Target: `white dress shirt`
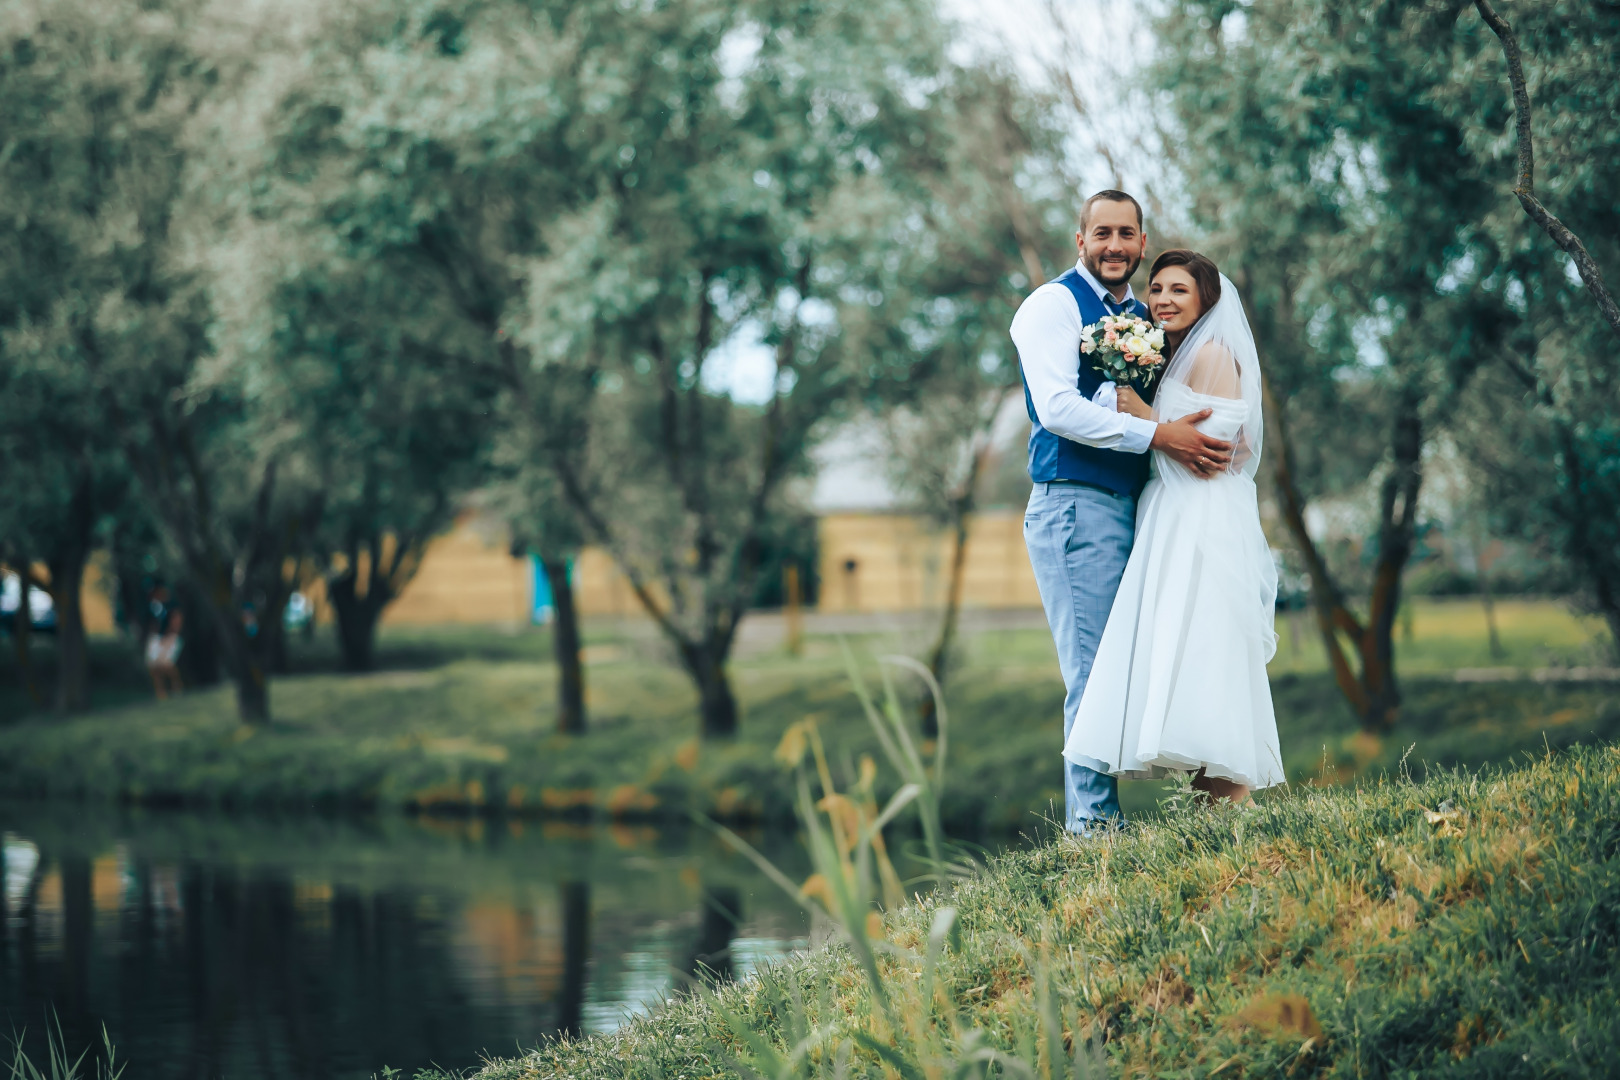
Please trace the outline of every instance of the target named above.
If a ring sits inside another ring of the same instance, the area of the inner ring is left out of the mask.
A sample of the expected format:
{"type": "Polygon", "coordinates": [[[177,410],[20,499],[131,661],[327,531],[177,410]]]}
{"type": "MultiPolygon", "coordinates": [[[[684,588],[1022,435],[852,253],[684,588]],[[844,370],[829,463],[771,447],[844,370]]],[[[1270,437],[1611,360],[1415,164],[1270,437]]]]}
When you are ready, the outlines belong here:
{"type": "MultiPolygon", "coordinates": [[[[1039,425],[1061,437],[1081,444],[1133,453],[1147,452],[1158,424],[1114,410],[1114,385],[1106,379],[1093,399],[1085,398],[1078,389],[1082,319],[1074,296],[1063,284],[1049,282],[1036,289],[1020,306],[1010,328],[1039,425]]],[[[1114,298],[1081,262],[1075,268],[1083,280],[1108,304],[1114,298]]],[[[1128,286],[1125,301],[1135,299],[1128,286]]]]}

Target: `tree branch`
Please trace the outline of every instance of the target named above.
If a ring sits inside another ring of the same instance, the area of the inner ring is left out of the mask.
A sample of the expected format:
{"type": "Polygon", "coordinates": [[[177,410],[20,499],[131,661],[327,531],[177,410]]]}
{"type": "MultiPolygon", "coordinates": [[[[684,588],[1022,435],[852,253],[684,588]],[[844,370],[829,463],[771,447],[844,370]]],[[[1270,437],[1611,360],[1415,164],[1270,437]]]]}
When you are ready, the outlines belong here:
{"type": "MultiPolygon", "coordinates": [[[[750,500],[749,512],[739,551],[735,585],[729,603],[715,615],[712,635],[728,649],[747,604],[749,587],[760,558],[759,530],[764,520],[770,497],[780,478],[784,457],[780,452],[783,432],[784,396],[777,390],[782,372],[796,369],[799,323],[797,308],[775,351],[775,375],[772,397],[763,418],[760,451],[760,478],[750,500]]],[[[810,296],[811,260],[807,255],[798,271],[795,284],[801,306],[810,296]]]]}
{"type": "Polygon", "coordinates": [[[1277,429],[1275,441],[1278,452],[1275,461],[1277,486],[1282,498],[1283,516],[1308,569],[1313,603],[1325,651],[1341,691],[1359,712],[1366,710],[1367,694],[1352,670],[1338,635],[1341,630],[1359,643],[1365,636],[1363,628],[1343,602],[1342,593],[1308,530],[1304,517],[1304,500],[1297,486],[1295,462],[1284,411],[1275,397],[1268,381],[1262,384],[1265,411],[1277,429]]]}
{"type": "Polygon", "coordinates": [[[1482,18],[1500,41],[1505,58],[1514,101],[1517,138],[1518,175],[1514,192],[1525,212],[1573,261],[1582,280],[1612,331],[1620,338],[1620,308],[1604,282],[1601,270],[1578,236],[1546,208],[1536,195],[1534,188],[1534,157],[1530,102],[1518,41],[1509,23],[1496,12],[1489,0],[1473,0],[1482,18]]]}

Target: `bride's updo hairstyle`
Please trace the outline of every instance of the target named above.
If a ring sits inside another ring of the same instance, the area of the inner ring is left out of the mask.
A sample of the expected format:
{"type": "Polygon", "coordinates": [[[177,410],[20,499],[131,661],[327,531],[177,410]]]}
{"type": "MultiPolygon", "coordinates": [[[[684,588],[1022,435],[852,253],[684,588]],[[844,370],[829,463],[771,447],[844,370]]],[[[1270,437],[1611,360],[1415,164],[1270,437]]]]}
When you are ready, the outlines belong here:
{"type": "Polygon", "coordinates": [[[1165,267],[1176,266],[1184,267],[1194,280],[1198,291],[1202,314],[1210,312],[1219,301],[1222,291],[1219,271],[1215,263],[1206,256],[1189,249],[1170,249],[1161,253],[1152,264],[1149,276],[1150,283],[1165,267]]]}

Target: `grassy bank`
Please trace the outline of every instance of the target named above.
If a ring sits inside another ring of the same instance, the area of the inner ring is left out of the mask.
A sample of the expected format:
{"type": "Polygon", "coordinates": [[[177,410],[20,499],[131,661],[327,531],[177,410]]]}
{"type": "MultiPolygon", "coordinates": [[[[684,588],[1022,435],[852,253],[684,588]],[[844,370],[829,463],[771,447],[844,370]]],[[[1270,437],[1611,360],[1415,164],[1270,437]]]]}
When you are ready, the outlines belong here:
{"type": "MultiPolygon", "coordinates": [[[[787,725],[812,714],[852,762],[873,744],[848,686],[836,640],[811,637],[802,658],[766,651],[742,657],[733,668],[744,716],[742,735],[729,743],[698,743],[691,687],[671,665],[647,662],[657,644],[602,628],[588,647],[591,729],[581,738],[554,734],[553,676],[544,635],[465,631],[390,633],[380,643],[384,670],[363,677],[337,674],[319,644],[293,657],[303,673],[273,682],[274,725],[259,731],[238,725],[227,687],[191,693],[175,701],[111,705],[70,721],[38,713],[0,728],[0,794],[251,808],[365,807],[658,819],[699,811],[732,819],[791,820],[790,793],[771,755],[787,725]]],[[[1450,668],[1490,663],[1476,607],[1419,608],[1413,641],[1401,645],[1408,701],[1398,730],[1383,740],[1362,735],[1313,656],[1308,635],[1295,651],[1285,629],[1274,681],[1287,770],[1292,778],[1338,780],[1390,768],[1415,744],[1408,762],[1420,775],[1426,763],[1475,765],[1582,739],[1620,737],[1620,708],[1612,684],[1456,683],[1450,668]]],[[[1049,639],[1042,630],[1004,630],[970,636],[948,691],[953,721],[945,813],[954,831],[1031,827],[1059,796],[1057,749],[1062,692],[1049,639]]],[[[1594,647],[1590,627],[1552,605],[1504,606],[1504,636],[1511,661],[1527,667],[1587,660],[1594,647]]],[[[850,641],[859,656],[911,650],[917,643],[895,635],[867,635],[850,641]]],[[[1163,784],[1125,784],[1127,811],[1149,809],[1164,794],[1163,784]]]]}
{"type": "Polygon", "coordinates": [[[1068,1045],[1098,1043],[1110,1076],[1312,1076],[1583,1077],[1609,1074],[1620,1033],[1620,985],[1612,975],[1620,954],[1620,748],[1600,746],[1477,774],[1434,772],[1422,783],[1390,778],[1357,788],[1297,789],[1252,809],[1181,809],[1115,838],[1056,842],[1001,857],[972,879],[888,915],[882,933],[895,946],[878,961],[890,996],[918,1006],[910,1028],[885,1027],[867,981],[843,948],[822,949],[790,961],[770,976],[675,1005],[608,1036],[546,1046],[523,1058],[489,1064],[479,1079],[732,1077],[755,1032],[785,1051],[784,1030],[799,1008],[783,1008],[782,987],[802,988],[804,1024],[819,1034],[794,1076],[883,1076],[874,1046],[913,1056],[918,1034],[949,1026],[948,1051],[960,1060],[974,1044],[1023,1054],[1045,1076],[1068,1045]],[[933,967],[934,995],[916,991],[930,934],[943,907],[954,907],[960,934],[933,967]],[[1043,1038],[1043,1013],[1060,1029],[1043,1038]]]}

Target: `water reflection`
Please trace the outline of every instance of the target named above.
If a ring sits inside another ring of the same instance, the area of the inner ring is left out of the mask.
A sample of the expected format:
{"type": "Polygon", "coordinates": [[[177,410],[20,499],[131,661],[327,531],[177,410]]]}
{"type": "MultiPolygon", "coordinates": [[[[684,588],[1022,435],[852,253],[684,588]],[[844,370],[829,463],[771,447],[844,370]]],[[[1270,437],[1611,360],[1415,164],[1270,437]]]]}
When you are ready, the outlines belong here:
{"type": "Polygon", "coordinates": [[[699,930],[695,948],[685,966],[685,972],[691,980],[716,981],[733,975],[731,948],[741,922],[741,895],[735,886],[705,887],[699,930]]]}
{"type": "MultiPolygon", "coordinates": [[[[38,1034],[53,1008],[72,1047],[98,1045],[103,1022],[136,1077],[368,1077],[384,1064],[411,1071],[431,1063],[464,1068],[483,1053],[508,1054],[551,1033],[606,1031],[698,980],[741,975],[808,943],[804,916],[753,868],[704,834],[395,820],[254,822],[176,813],[139,814],[27,805],[0,807],[0,1024],[38,1034]]],[[[803,874],[795,844],[756,837],[792,873],[803,874]]]]}

